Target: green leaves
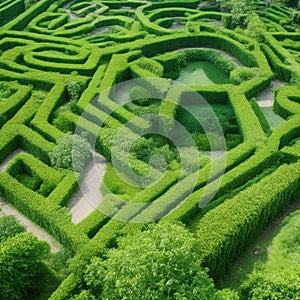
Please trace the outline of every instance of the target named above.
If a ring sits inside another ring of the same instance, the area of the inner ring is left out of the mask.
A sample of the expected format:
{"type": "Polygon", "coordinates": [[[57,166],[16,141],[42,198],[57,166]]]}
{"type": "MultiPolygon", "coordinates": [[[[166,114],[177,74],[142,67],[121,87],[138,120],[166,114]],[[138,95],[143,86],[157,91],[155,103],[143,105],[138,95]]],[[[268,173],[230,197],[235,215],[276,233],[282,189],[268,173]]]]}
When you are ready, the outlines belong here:
{"type": "Polygon", "coordinates": [[[74,170],[78,172],[82,171],[86,162],[91,156],[90,148],[89,144],[85,139],[80,136],[76,134],[72,135],[68,134],[61,138],[58,142],[57,146],[56,146],[51,154],[51,165],[59,169],[67,169],[74,170]]]}
{"type": "Polygon", "coordinates": [[[0,218],[0,243],[3,242],[4,242],[9,238],[14,236],[25,231],[25,228],[17,222],[16,218],[12,215],[8,215],[0,218]]]}
{"type": "Polygon", "coordinates": [[[0,244],[0,279],[1,285],[0,294],[0,298],[4,300],[9,299],[9,300],[18,299],[26,299],[28,290],[34,288],[35,282],[35,278],[40,272],[40,260],[46,257],[49,253],[50,246],[45,242],[40,241],[31,233],[20,233],[14,237],[10,238],[5,242],[0,244]]]}
{"type": "Polygon", "coordinates": [[[196,247],[196,240],[186,229],[178,225],[165,223],[163,224],[151,225],[148,230],[120,239],[118,249],[113,249],[109,251],[107,260],[103,260],[99,258],[92,259],[91,264],[87,267],[84,278],[86,283],[96,296],[101,296],[101,299],[207,299],[213,295],[215,291],[211,278],[210,280],[205,271],[200,268],[196,247]]]}

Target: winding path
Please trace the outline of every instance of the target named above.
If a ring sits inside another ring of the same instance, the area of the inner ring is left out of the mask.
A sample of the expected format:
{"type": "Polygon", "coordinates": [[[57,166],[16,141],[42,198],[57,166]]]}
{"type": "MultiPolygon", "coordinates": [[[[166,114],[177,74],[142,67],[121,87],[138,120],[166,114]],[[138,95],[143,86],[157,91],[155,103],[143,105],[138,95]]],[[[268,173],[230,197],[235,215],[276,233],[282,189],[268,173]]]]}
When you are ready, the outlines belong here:
{"type": "Polygon", "coordinates": [[[262,107],[272,107],[274,103],[274,90],[282,86],[284,82],[281,81],[277,79],[273,80],[272,80],[269,87],[258,95],[256,98],[256,100],[259,106],[262,107]]]}
{"type": "Polygon", "coordinates": [[[86,217],[98,207],[102,200],[103,196],[100,190],[100,186],[104,175],[107,164],[105,158],[96,152],[93,152],[94,159],[86,166],[84,175],[84,179],[79,188],[77,192],[71,201],[69,205],[69,211],[72,215],[72,221],[75,225],[86,217]]]}

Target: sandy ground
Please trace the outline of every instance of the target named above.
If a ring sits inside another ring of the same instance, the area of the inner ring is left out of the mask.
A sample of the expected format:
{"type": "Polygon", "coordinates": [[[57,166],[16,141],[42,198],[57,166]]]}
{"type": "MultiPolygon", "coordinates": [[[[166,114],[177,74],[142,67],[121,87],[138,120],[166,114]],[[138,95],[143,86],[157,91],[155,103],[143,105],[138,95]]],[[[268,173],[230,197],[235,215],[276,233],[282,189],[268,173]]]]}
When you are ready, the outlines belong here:
{"type": "Polygon", "coordinates": [[[93,152],[94,159],[88,164],[85,170],[84,179],[79,188],[77,192],[71,201],[69,205],[69,211],[72,215],[72,222],[75,224],[79,223],[82,220],[98,207],[103,197],[100,191],[100,187],[105,171],[106,165],[106,161],[104,157],[97,153],[93,152]]]}
{"type": "Polygon", "coordinates": [[[274,90],[278,88],[282,85],[283,85],[283,82],[277,79],[276,79],[272,81],[269,87],[258,95],[256,98],[256,100],[259,106],[262,107],[273,107],[274,101],[274,93],[273,95],[274,90]]]}

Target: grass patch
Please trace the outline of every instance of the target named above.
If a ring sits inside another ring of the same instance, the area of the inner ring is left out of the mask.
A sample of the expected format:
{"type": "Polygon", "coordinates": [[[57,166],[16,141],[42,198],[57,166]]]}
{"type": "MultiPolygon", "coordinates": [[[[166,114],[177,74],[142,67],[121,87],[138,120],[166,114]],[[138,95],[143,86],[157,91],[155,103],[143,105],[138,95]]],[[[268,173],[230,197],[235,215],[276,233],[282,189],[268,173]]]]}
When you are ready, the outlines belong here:
{"type": "Polygon", "coordinates": [[[209,62],[203,61],[196,62],[192,62],[188,63],[185,67],[181,69],[179,76],[176,80],[177,81],[190,86],[202,86],[214,84],[224,84],[229,83],[229,78],[225,72],[217,66],[209,62]]]}

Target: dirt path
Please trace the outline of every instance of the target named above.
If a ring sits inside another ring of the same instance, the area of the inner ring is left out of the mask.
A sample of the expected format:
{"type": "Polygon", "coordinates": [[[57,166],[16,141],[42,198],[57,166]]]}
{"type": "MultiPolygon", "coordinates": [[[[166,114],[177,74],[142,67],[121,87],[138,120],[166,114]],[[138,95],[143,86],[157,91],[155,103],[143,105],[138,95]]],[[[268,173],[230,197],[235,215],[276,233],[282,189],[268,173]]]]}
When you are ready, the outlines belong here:
{"type": "Polygon", "coordinates": [[[278,88],[283,85],[284,82],[281,81],[277,79],[273,80],[272,79],[270,86],[265,90],[259,94],[256,98],[256,100],[259,106],[262,107],[273,107],[274,101],[274,93],[273,95],[274,90],[278,88]]]}
{"type": "Polygon", "coordinates": [[[100,191],[100,187],[105,171],[106,165],[106,161],[104,157],[97,153],[93,151],[94,158],[87,166],[85,169],[84,179],[81,184],[79,189],[72,200],[69,205],[69,211],[72,215],[72,222],[75,224],[79,223],[82,220],[98,207],[103,197],[100,191]]]}
{"type": "Polygon", "coordinates": [[[0,172],[4,171],[9,163],[10,163],[10,161],[14,159],[19,153],[24,152],[22,149],[17,149],[11,153],[0,165],[0,172]]]}
{"type": "Polygon", "coordinates": [[[25,227],[28,232],[32,232],[39,240],[43,240],[49,243],[51,252],[57,252],[60,250],[61,246],[56,240],[43,229],[31,221],[14,208],[11,204],[6,203],[3,198],[0,197],[0,206],[1,210],[0,212],[0,216],[9,215],[14,215],[19,222],[19,223],[25,227]]]}

